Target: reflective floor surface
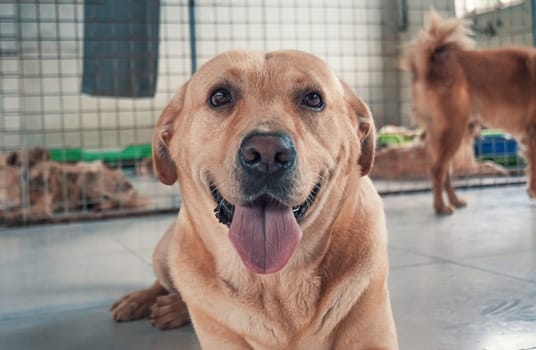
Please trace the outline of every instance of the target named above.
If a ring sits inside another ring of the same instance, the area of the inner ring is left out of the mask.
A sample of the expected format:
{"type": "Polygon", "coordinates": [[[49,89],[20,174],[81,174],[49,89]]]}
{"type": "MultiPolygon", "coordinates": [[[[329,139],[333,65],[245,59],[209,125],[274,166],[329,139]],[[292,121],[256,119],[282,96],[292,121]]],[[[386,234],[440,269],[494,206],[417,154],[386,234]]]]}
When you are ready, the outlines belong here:
{"type": "MultiPolygon", "coordinates": [[[[391,265],[390,284],[391,298],[401,349],[420,350],[509,350],[536,349],[536,201],[530,201],[521,185],[460,192],[470,205],[449,217],[436,217],[431,210],[431,193],[384,197],[390,237],[389,248],[391,265]]],[[[173,215],[156,216],[70,224],[35,226],[0,230],[0,349],[200,349],[191,327],[162,332],[155,329],[146,321],[118,324],[111,321],[107,309],[114,299],[131,290],[145,287],[152,283],[151,254],[156,242],[173,219],[173,215]]]]}

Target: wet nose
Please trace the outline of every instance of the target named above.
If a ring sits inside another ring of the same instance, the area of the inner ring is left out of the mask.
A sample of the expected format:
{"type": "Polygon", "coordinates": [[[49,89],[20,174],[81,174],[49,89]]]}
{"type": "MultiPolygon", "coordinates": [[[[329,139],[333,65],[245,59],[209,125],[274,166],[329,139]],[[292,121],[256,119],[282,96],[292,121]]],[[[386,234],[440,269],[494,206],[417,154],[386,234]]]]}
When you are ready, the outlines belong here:
{"type": "Polygon", "coordinates": [[[256,173],[260,175],[285,173],[290,171],[294,168],[296,157],[296,151],[292,140],[288,135],[277,133],[252,133],[245,137],[240,147],[238,156],[241,167],[250,172],[256,173]]]}

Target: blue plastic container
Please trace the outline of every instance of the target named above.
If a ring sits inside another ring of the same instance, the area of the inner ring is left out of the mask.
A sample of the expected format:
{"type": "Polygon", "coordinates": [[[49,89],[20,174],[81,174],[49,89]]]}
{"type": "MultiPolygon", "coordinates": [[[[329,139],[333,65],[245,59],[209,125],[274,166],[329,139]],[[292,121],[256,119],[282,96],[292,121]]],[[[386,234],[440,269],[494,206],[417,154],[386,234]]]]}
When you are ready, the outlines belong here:
{"type": "Polygon", "coordinates": [[[515,139],[510,136],[499,131],[491,130],[484,130],[481,135],[480,139],[475,140],[474,147],[475,156],[481,160],[491,160],[497,163],[505,166],[518,164],[518,145],[515,139]]]}

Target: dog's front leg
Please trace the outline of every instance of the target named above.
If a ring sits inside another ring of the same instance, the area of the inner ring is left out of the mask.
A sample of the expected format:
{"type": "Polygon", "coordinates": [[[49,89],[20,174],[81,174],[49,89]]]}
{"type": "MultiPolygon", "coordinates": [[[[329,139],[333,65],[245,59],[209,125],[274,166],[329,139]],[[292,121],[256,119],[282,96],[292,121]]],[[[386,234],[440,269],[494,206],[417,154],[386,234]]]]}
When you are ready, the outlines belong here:
{"type": "Polygon", "coordinates": [[[527,164],[527,175],[528,179],[527,184],[528,184],[527,191],[530,198],[536,198],[536,125],[533,125],[528,131],[525,139],[523,140],[525,145],[526,151],[525,149],[527,164]]]}
{"type": "Polygon", "coordinates": [[[444,215],[449,215],[453,213],[453,208],[445,203],[443,197],[443,190],[446,190],[450,204],[456,207],[461,207],[465,206],[465,202],[458,198],[452,186],[449,173],[451,161],[461,144],[463,135],[465,130],[465,124],[461,123],[458,125],[449,125],[427,132],[428,137],[428,144],[432,161],[431,171],[432,185],[434,200],[434,208],[437,214],[444,215]]]}
{"type": "Polygon", "coordinates": [[[180,327],[188,323],[190,319],[187,308],[179,293],[172,285],[170,278],[169,269],[167,261],[167,254],[169,243],[173,234],[175,223],[172,223],[165,234],[158,243],[153,254],[153,269],[158,278],[150,288],[134,291],[124,296],[114,303],[110,309],[113,319],[117,321],[128,321],[148,317],[151,319],[151,323],[157,328],[164,330],[180,327]]]}
{"type": "Polygon", "coordinates": [[[458,197],[455,192],[451,182],[451,174],[450,170],[447,170],[445,177],[444,187],[448,197],[449,201],[450,204],[457,208],[461,208],[466,207],[467,203],[463,200],[458,197]]]}
{"type": "Polygon", "coordinates": [[[436,213],[442,215],[449,215],[453,213],[453,208],[446,204],[443,198],[443,187],[445,182],[445,178],[448,171],[448,164],[443,160],[439,160],[432,164],[431,171],[432,184],[433,196],[433,202],[434,208],[436,213]]]}
{"type": "Polygon", "coordinates": [[[159,296],[167,294],[167,291],[157,280],[150,288],[144,289],[131,292],[123,296],[119,299],[110,307],[110,311],[112,314],[112,318],[116,321],[129,321],[147,317],[151,314],[151,308],[159,296]]]}

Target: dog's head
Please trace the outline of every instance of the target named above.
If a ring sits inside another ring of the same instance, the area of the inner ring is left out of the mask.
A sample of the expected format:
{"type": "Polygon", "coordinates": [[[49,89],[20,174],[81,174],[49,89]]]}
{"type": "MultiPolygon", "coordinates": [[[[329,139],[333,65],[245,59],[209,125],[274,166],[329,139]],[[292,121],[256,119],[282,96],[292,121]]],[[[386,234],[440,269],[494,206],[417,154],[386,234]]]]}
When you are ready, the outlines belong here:
{"type": "MultiPolygon", "coordinates": [[[[301,239],[302,233],[300,226],[321,210],[320,198],[330,196],[328,189],[340,176],[353,175],[357,177],[368,174],[373,161],[374,151],[374,124],[368,108],[319,58],[299,51],[279,51],[267,53],[246,51],[233,51],[219,55],[204,65],[180,90],[163,112],[157,124],[153,139],[153,153],[155,172],[164,184],[172,184],[179,178],[185,203],[205,201],[211,205],[220,223],[229,226],[229,238],[245,264],[256,273],[272,273],[284,267],[301,239]],[[189,194],[184,193],[191,187],[195,189],[189,194]]],[[[205,212],[196,212],[195,215],[213,215],[207,208],[205,212]]]]}

